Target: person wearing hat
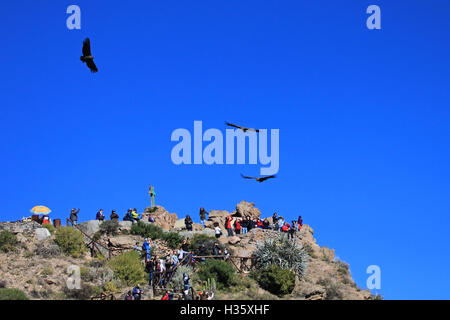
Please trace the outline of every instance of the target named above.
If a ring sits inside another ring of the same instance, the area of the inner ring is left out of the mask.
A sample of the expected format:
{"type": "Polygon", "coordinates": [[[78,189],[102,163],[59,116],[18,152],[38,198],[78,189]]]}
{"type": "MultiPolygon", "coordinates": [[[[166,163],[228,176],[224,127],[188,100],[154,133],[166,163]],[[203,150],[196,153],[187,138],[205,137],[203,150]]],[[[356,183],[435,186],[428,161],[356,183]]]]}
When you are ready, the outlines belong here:
{"type": "Polygon", "coordinates": [[[119,218],[119,215],[117,214],[115,210],[112,210],[112,214],[111,212],[110,219],[112,220],[116,220],[116,222],[119,218]]]}
{"type": "Polygon", "coordinates": [[[71,211],[70,218],[70,220],[73,226],[77,225],[78,216],[76,215],[79,213],[80,209],[76,210],[74,207],[71,211]]]}

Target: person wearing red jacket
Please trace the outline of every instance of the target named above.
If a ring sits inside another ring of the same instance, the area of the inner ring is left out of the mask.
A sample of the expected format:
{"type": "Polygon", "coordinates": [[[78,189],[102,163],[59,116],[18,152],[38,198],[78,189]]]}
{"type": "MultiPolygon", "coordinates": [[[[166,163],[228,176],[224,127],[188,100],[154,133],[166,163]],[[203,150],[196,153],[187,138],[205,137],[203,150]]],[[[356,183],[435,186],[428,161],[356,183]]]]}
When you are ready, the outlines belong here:
{"type": "Polygon", "coordinates": [[[228,233],[228,237],[234,236],[232,226],[232,218],[229,214],[226,218],[225,223],[225,228],[226,228],[228,233]]]}
{"type": "Polygon", "coordinates": [[[237,235],[239,235],[241,231],[241,221],[240,219],[236,219],[234,226],[235,224],[235,231],[237,235]]]}

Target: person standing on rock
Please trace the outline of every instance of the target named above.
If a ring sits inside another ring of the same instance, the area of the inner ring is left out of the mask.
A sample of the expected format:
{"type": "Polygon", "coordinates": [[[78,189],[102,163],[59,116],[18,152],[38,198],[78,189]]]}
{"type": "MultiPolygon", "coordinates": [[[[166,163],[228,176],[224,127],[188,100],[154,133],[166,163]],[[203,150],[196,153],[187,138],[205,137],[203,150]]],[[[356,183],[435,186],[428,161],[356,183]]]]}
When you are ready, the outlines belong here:
{"type": "Polygon", "coordinates": [[[70,220],[73,226],[77,225],[78,216],[76,215],[79,213],[80,209],[76,210],[74,207],[71,211],[70,218],[70,220]]]}
{"type": "Polygon", "coordinates": [[[220,236],[222,235],[222,232],[220,228],[218,223],[216,222],[214,223],[215,229],[214,227],[215,232],[215,236],[217,239],[221,237],[220,236]]]}
{"type": "Polygon", "coordinates": [[[247,225],[248,227],[248,221],[245,217],[244,219],[242,219],[240,223],[241,225],[242,230],[242,234],[247,234],[248,232],[247,225]]]}
{"type": "Polygon", "coordinates": [[[275,212],[272,217],[274,229],[276,232],[278,229],[278,221],[279,219],[276,212],[275,212]]]}
{"type": "Polygon", "coordinates": [[[289,229],[288,232],[288,238],[293,239],[294,239],[294,236],[297,229],[297,222],[294,220],[292,220],[292,224],[289,229]]]}
{"type": "Polygon", "coordinates": [[[204,228],[206,228],[205,224],[206,218],[207,213],[209,216],[209,214],[202,206],[200,209],[200,219],[202,224],[204,228]]]}
{"type": "Polygon", "coordinates": [[[235,224],[234,222],[235,231],[236,235],[240,235],[241,233],[241,229],[242,229],[241,225],[241,221],[240,219],[236,219],[235,224]]]}
{"type": "Polygon", "coordinates": [[[285,223],[284,218],[282,217],[280,217],[278,223],[279,230],[280,232],[284,231],[282,229],[285,223]]]}
{"type": "Polygon", "coordinates": [[[193,222],[190,216],[188,215],[187,215],[184,222],[185,222],[186,229],[189,231],[192,231],[192,228],[193,222]]]}
{"type": "Polygon", "coordinates": [[[234,236],[232,226],[232,218],[229,214],[226,218],[225,223],[225,227],[228,233],[228,237],[230,237],[234,236]]]}
{"type": "Polygon", "coordinates": [[[303,224],[303,221],[301,216],[299,216],[298,219],[297,224],[298,222],[299,228],[300,230],[303,224]]]}

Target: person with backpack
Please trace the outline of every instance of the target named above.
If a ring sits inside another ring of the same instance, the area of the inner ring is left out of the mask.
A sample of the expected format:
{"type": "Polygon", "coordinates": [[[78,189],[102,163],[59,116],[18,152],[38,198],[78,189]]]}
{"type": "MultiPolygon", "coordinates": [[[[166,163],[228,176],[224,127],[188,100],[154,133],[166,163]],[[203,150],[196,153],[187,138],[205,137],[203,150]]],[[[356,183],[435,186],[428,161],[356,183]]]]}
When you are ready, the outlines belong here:
{"type": "Polygon", "coordinates": [[[123,219],[123,221],[129,221],[133,223],[132,210],[133,209],[128,209],[128,210],[123,219]]]}
{"type": "Polygon", "coordinates": [[[134,298],[134,300],[141,300],[143,292],[142,288],[141,290],[139,286],[140,285],[137,285],[133,288],[132,293],[132,294],[134,298]]]}
{"type": "Polygon", "coordinates": [[[200,214],[199,212],[201,223],[202,224],[204,228],[206,228],[205,224],[206,218],[207,213],[209,216],[209,214],[202,206],[200,209],[200,214]]]}

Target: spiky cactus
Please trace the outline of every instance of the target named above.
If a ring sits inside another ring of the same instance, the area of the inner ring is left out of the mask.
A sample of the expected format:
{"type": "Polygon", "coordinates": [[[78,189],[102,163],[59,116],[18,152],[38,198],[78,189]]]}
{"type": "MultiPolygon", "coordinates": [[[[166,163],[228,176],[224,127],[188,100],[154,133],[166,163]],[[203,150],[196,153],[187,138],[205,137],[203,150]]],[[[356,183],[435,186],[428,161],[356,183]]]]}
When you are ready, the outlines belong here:
{"type": "Polygon", "coordinates": [[[277,265],[281,268],[291,270],[300,278],[305,275],[308,263],[308,255],[306,251],[294,241],[289,240],[283,236],[276,240],[268,239],[266,241],[257,243],[257,247],[253,254],[255,260],[255,264],[258,269],[266,268],[272,265],[277,265]]]}

